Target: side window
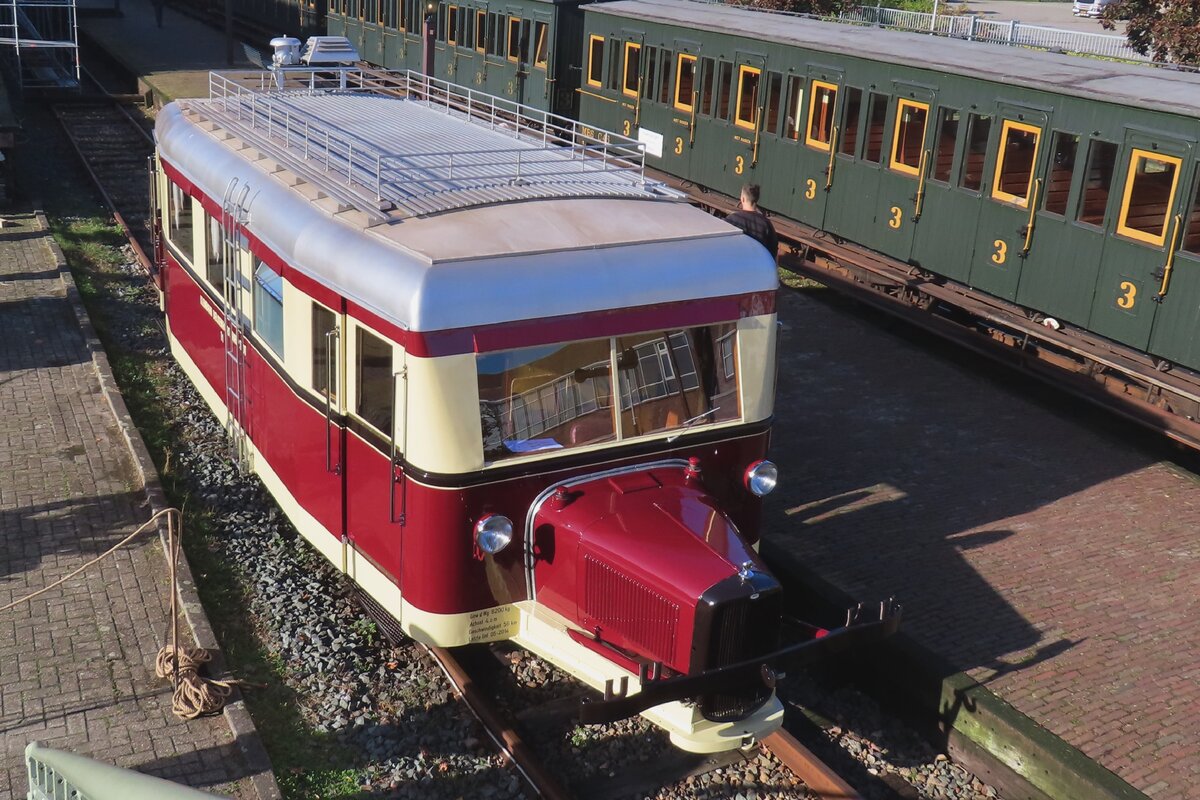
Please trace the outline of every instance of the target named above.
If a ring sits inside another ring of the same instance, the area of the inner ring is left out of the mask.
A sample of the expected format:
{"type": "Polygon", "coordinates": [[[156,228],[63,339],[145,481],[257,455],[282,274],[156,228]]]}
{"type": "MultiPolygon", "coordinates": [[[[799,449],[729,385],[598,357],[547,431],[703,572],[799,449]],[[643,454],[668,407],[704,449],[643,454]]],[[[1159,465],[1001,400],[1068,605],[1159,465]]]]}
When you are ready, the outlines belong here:
{"type": "Polygon", "coordinates": [[[711,115],[712,111],[715,77],[715,61],[711,58],[701,58],[702,70],[702,94],[699,112],[706,115],[711,115]]]}
{"type": "Polygon", "coordinates": [[[520,60],[522,55],[522,47],[521,24],[522,20],[518,17],[509,17],[507,22],[508,26],[507,57],[509,61],[516,62],[520,60]]]}
{"type": "Polygon", "coordinates": [[[1069,193],[1080,139],[1078,135],[1055,130],[1052,141],[1052,157],[1045,193],[1043,208],[1046,212],[1062,216],[1066,215],[1069,193]]]}
{"type": "Polygon", "coordinates": [[[355,413],[368,423],[386,435],[390,435],[392,430],[393,373],[392,364],[392,348],[389,343],[361,328],[356,328],[356,382],[355,413]]]}
{"type": "Polygon", "coordinates": [[[732,78],[732,65],[728,62],[720,62],[718,70],[717,92],[715,116],[724,120],[729,120],[730,101],[732,78]]]}
{"type": "Polygon", "coordinates": [[[638,93],[641,70],[641,44],[628,41],[625,45],[624,60],[624,75],[622,89],[623,93],[630,96],[636,97],[638,93]]]}
{"type": "Polygon", "coordinates": [[[1003,120],[991,196],[995,199],[1025,207],[1028,203],[1040,138],[1041,128],[1011,120],[1003,120]]]}
{"type": "Polygon", "coordinates": [[[312,370],[311,379],[312,388],[322,395],[328,395],[333,403],[337,402],[338,370],[338,345],[336,337],[329,334],[338,330],[336,316],[332,311],[314,302],[312,306],[311,327],[312,370]]]}
{"type": "Polygon", "coordinates": [[[960,113],[958,109],[943,107],[939,111],[936,135],[934,162],[931,176],[933,180],[949,184],[958,134],[960,118],[960,113]]]}
{"type": "Polygon", "coordinates": [[[642,98],[649,100],[654,100],[656,86],[656,70],[658,59],[658,48],[652,47],[647,47],[646,60],[647,65],[642,86],[642,98]]]}
{"type": "Polygon", "coordinates": [[[761,78],[761,69],[745,65],[740,65],[738,75],[738,87],[735,122],[737,126],[753,130],[758,124],[759,93],[761,78]]]}
{"type": "Polygon", "coordinates": [[[603,80],[603,64],[605,39],[603,36],[591,35],[589,39],[589,55],[587,81],[588,85],[596,87],[602,86],[603,80]]]}
{"type": "Polygon", "coordinates": [[[661,53],[659,77],[659,82],[658,101],[664,105],[670,105],[673,87],[672,78],[673,52],[664,49],[661,53]]]}
{"type": "Polygon", "coordinates": [[[674,108],[687,112],[692,112],[694,108],[696,85],[696,56],[679,52],[676,72],[674,108]]]}
{"type": "Polygon", "coordinates": [[[904,99],[899,99],[897,104],[893,144],[889,168],[902,173],[917,176],[920,169],[925,132],[927,128],[929,105],[904,99]]]}
{"type": "Polygon", "coordinates": [[[487,48],[487,12],[478,9],[475,14],[475,50],[481,53],[485,53],[487,48]]]}
{"type": "Polygon", "coordinates": [[[458,32],[459,18],[459,8],[453,4],[448,7],[447,26],[447,40],[449,44],[453,45],[457,44],[459,40],[458,32]]]}
{"type": "Polygon", "coordinates": [[[888,104],[888,95],[871,92],[869,96],[869,103],[867,111],[867,136],[866,145],[863,157],[865,161],[877,164],[881,163],[884,145],[886,117],[888,104]]]}
{"type": "Polygon", "coordinates": [[[621,85],[621,60],[622,50],[620,41],[614,38],[609,42],[609,54],[608,58],[609,70],[607,85],[609,89],[616,91],[620,91],[621,85]]]}
{"type": "Polygon", "coordinates": [[[1200,172],[1198,172],[1192,196],[1191,204],[1185,221],[1186,231],[1180,249],[1191,254],[1200,255],[1200,172]]]}
{"type": "Polygon", "coordinates": [[[1164,243],[1167,231],[1167,221],[1169,217],[1182,163],[1180,158],[1138,149],[1134,149],[1131,154],[1117,229],[1118,233],[1149,244],[1159,246],[1164,243]]]}
{"type": "Polygon", "coordinates": [[[548,66],[548,23],[538,20],[535,24],[535,67],[545,70],[548,66]]]}
{"type": "Polygon", "coordinates": [[[224,293],[223,243],[224,239],[219,218],[205,215],[206,224],[205,228],[206,260],[206,277],[209,283],[220,293],[224,293]]]}
{"type": "Polygon", "coordinates": [[[837,93],[837,85],[813,79],[810,95],[810,101],[805,144],[827,152],[831,148],[832,131],[834,124],[837,93]]]}
{"type": "Polygon", "coordinates": [[[766,101],[767,117],[763,132],[777,135],[781,108],[782,92],[782,75],[774,72],[768,72],[766,101]]]}
{"type": "Polygon", "coordinates": [[[862,90],[855,88],[846,88],[845,95],[842,129],[839,145],[839,153],[852,157],[856,154],[858,145],[862,98],[862,90]]]}
{"type": "Polygon", "coordinates": [[[1088,158],[1082,193],[1082,200],[1077,218],[1079,222],[1103,227],[1118,149],[1115,143],[1098,140],[1092,140],[1089,146],[1088,158]]]}
{"type": "Polygon", "coordinates": [[[260,261],[255,269],[253,289],[254,330],[280,358],[284,358],[283,319],[283,289],[281,276],[264,263],[260,261]]]}
{"type": "Polygon", "coordinates": [[[168,225],[168,238],[183,255],[189,263],[194,259],[193,235],[193,214],[191,198],[182,188],[173,182],[168,181],[168,201],[167,205],[168,225]]]}
{"type": "Polygon", "coordinates": [[[785,125],[784,135],[793,141],[798,140],[803,126],[801,113],[803,101],[804,79],[793,75],[789,80],[789,85],[787,93],[785,125]]]}
{"type": "Polygon", "coordinates": [[[987,115],[970,114],[968,118],[967,142],[963,166],[961,170],[960,183],[961,187],[977,192],[981,190],[984,165],[991,124],[991,117],[987,115]]]}

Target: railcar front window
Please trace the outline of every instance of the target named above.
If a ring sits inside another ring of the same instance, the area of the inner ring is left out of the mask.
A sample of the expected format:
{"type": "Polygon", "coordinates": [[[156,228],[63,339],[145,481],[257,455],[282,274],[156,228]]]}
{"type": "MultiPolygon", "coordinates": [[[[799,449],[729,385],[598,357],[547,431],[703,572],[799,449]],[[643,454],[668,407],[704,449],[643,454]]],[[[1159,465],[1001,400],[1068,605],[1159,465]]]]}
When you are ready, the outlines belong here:
{"type": "Polygon", "coordinates": [[[481,418],[485,459],[492,461],[543,451],[565,449],[615,439],[615,423],[612,407],[612,373],[610,340],[602,339],[478,355],[477,366],[481,418]]]}
{"type": "Polygon", "coordinates": [[[1000,148],[998,154],[992,192],[992,198],[1024,207],[1028,205],[1029,195],[1033,181],[1033,171],[1036,164],[1041,130],[1037,127],[1005,119],[1002,127],[1000,148]]]}
{"type": "Polygon", "coordinates": [[[1181,159],[1174,157],[1135,149],[1132,153],[1124,192],[1120,219],[1118,225],[1118,233],[1149,244],[1160,246],[1164,243],[1170,214],[1180,171],[1181,159]]]}
{"type": "Polygon", "coordinates": [[[559,450],[739,419],[741,414],[737,375],[736,324],[727,323],[665,331],[478,355],[477,361],[481,422],[485,460],[492,462],[527,454],[559,450]],[[620,423],[618,427],[614,405],[614,364],[620,423]]]}
{"type": "Polygon", "coordinates": [[[193,216],[191,198],[182,188],[173,182],[169,182],[167,211],[168,217],[168,232],[170,240],[190,263],[194,257],[193,236],[193,216]]]}

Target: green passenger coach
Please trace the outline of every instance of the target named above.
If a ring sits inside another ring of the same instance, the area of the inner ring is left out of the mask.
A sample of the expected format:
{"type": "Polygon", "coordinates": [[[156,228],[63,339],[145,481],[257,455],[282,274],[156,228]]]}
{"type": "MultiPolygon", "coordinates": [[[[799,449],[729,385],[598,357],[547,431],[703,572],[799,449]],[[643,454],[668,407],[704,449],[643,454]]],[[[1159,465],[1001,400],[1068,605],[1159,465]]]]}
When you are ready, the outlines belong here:
{"type": "Polygon", "coordinates": [[[1200,76],[977,43],[869,29],[680,0],[620,0],[584,6],[580,119],[639,138],[648,147],[647,165],[732,197],[745,182],[761,183],[764,208],[861,245],[896,261],[1023,307],[1050,326],[1068,323],[1195,370],[1200,364],[1200,183],[1195,145],[1200,134],[1200,76]]]}
{"type": "Polygon", "coordinates": [[[348,37],[365,60],[389,69],[425,71],[427,53],[432,50],[431,76],[565,116],[575,116],[579,71],[569,69],[582,26],[579,0],[515,0],[503,3],[469,0],[461,2],[433,2],[429,0],[330,0],[327,16],[329,34],[348,37]]]}

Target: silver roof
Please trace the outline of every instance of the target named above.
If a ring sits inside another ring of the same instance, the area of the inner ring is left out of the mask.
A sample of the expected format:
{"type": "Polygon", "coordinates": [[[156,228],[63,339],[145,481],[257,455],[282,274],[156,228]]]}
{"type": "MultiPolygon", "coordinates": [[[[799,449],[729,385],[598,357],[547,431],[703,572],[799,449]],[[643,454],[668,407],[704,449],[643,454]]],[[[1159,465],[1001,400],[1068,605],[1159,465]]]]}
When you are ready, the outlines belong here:
{"type": "Polygon", "coordinates": [[[815,20],[691,0],[616,0],[584,6],[585,12],[679,25],[807,48],[815,51],[904,65],[912,68],[966,75],[1012,85],[1196,117],[1200,115],[1200,74],[1126,63],[1064,55],[1030,49],[815,20]]]}
{"type": "MultiPolygon", "coordinates": [[[[316,186],[183,103],[172,103],[157,116],[156,135],[160,156],[219,204],[232,180],[250,187],[248,228],[290,265],[380,316],[413,330],[432,331],[772,290],[778,285],[774,261],[759,244],[722,221],[676,200],[620,197],[547,198],[486,204],[420,217],[395,214],[382,224],[318,190],[316,186]]],[[[334,94],[325,106],[316,95],[309,100],[312,112],[351,131],[360,120],[335,116],[345,112],[344,98],[334,94]]],[[[406,113],[425,114],[414,102],[385,104],[398,125],[406,113]]],[[[363,126],[368,139],[389,123],[382,118],[363,126]]]]}

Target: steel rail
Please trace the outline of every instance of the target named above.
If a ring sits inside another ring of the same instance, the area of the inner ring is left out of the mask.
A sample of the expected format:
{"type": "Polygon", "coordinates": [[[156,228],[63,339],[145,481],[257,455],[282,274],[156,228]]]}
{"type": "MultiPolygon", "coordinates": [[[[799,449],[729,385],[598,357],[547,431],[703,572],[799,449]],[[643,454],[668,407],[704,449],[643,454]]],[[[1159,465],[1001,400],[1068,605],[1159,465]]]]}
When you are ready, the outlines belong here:
{"type": "Polygon", "coordinates": [[[545,768],[530,748],[495,707],[456,657],[448,649],[422,645],[435,659],[467,707],[481,724],[497,746],[509,759],[536,793],[547,800],[570,800],[572,796],[545,768]]]}
{"type": "Polygon", "coordinates": [[[784,728],[762,739],[762,743],[775,757],[795,774],[818,800],[861,800],[861,795],[790,733],[784,728]]]}

